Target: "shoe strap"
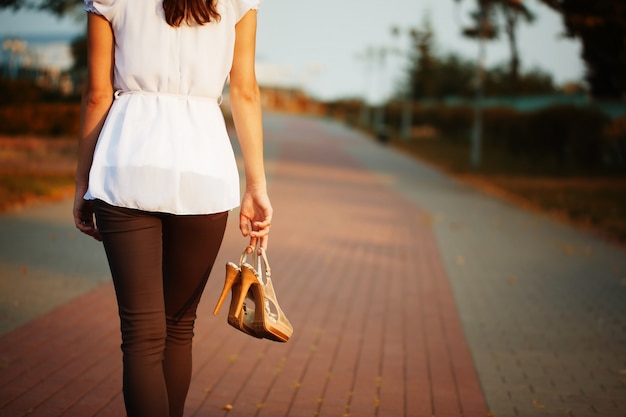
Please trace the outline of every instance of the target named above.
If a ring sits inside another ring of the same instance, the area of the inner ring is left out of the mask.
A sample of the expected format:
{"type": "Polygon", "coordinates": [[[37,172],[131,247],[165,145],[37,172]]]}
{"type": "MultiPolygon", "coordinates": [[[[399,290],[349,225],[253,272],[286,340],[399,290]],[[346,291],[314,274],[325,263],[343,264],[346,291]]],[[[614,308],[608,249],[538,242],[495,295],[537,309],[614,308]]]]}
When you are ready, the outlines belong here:
{"type": "Polygon", "coordinates": [[[239,266],[241,267],[246,261],[249,254],[247,252],[248,248],[253,249],[251,254],[253,258],[253,266],[258,273],[262,272],[259,270],[261,259],[263,261],[265,269],[265,274],[267,277],[271,277],[271,270],[267,256],[266,252],[262,247],[254,248],[251,246],[247,246],[244,250],[240,258],[239,266]]]}

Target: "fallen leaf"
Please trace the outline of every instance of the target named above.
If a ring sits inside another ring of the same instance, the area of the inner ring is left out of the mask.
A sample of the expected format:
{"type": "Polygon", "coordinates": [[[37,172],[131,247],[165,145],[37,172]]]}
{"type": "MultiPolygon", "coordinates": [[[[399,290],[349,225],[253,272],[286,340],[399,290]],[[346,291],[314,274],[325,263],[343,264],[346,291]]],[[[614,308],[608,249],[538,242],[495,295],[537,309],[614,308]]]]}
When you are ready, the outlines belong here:
{"type": "Polygon", "coordinates": [[[567,243],[563,243],[561,246],[561,249],[566,255],[573,256],[577,251],[576,247],[572,245],[567,243]]]}
{"type": "Polygon", "coordinates": [[[224,406],[220,409],[227,411],[231,411],[233,408],[234,407],[230,404],[228,404],[224,406]]]}
{"type": "Polygon", "coordinates": [[[541,409],[545,408],[545,405],[543,404],[538,400],[534,399],[532,402],[536,409],[541,409]]]}

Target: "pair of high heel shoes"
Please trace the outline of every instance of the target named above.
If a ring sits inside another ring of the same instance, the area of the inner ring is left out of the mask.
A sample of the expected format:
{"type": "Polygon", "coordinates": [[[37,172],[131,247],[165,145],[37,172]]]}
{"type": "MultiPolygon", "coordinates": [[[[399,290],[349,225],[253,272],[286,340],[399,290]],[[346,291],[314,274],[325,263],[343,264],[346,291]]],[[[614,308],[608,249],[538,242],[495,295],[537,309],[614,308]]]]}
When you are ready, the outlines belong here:
{"type": "Polygon", "coordinates": [[[261,248],[257,249],[248,246],[241,256],[239,266],[230,261],[226,265],[226,273],[224,287],[213,313],[216,317],[221,307],[224,302],[229,291],[231,292],[231,301],[227,320],[230,325],[245,333],[258,338],[263,338],[279,342],[286,342],[291,336],[293,332],[293,327],[279,306],[271,279],[271,272],[265,251],[261,248]],[[246,262],[247,251],[251,248],[254,261],[254,266],[246,262]],[[261,258],[264,264],[265,272],[265,283],[263,279],[261,258]]]}

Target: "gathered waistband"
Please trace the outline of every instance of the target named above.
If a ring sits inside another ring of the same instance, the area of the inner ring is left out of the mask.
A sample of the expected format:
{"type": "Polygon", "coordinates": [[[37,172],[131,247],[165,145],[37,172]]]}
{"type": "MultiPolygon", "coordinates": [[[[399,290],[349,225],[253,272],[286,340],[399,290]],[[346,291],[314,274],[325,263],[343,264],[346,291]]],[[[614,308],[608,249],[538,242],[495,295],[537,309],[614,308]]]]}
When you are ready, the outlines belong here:
{"type": "Polygon", "coordinates": [[[223,102],[223,96],[221,95],[217,98],[213,97],[203,96],[190,95],[171,93],[155,91],[137,90],[116,90],[114,93],[114,98],[116,99],[122,95],[137,94],[146,95],[165,96],[206,101],[214,102],[219,105],[223,102]]]}

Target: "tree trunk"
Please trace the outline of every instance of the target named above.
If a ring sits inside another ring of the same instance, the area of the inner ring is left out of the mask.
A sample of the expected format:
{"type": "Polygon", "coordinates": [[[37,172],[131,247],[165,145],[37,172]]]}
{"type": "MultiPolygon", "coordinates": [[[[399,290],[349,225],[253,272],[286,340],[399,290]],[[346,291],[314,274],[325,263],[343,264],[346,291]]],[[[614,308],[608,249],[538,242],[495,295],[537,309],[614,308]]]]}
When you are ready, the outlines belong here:
{"type": "Polygon", "coordinates": [[[516,33],[518,18],[516,11],[505,8],[504,12],[506,21],[506,30],[511,54],[510,63],[510,91],[512,95],[516,95],[518,91],[519,73],[520,60],[519,55],[519,51],[517,41],[517,33],[516,33]]]}

